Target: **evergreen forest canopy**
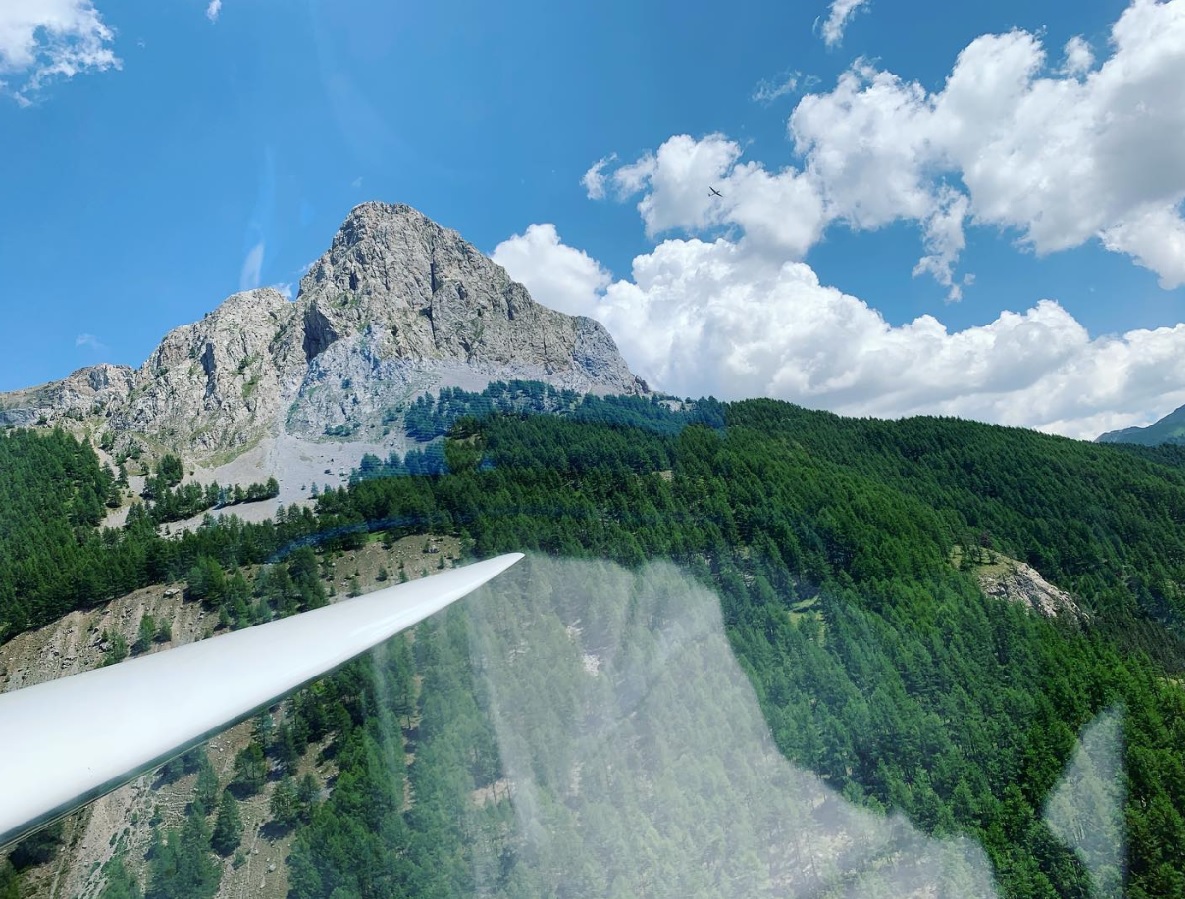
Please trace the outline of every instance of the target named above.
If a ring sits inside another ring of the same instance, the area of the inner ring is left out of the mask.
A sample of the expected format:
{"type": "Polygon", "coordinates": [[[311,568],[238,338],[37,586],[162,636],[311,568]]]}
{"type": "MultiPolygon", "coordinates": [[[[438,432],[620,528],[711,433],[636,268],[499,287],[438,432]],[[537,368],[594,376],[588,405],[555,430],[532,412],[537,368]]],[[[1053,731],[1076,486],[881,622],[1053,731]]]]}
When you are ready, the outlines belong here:
{"type": "Polygon", "coordinates": [[[555,387],[543,382],[527,380],[493,381],[479,393],[445,387],[436,396],[426,393],[404,410],[392,410],[383,418],[389,423],[402,417],[405,431],[414,441],[427,442],[445,435],[460,418],[470,417],[483,419],[495,414],[547,414],[588,422],[634,426],[668,435],[675,435],[685,426],[696,423],[719,429],[724,423],[723,408],[715,399],[702,399],[695,402],[657,395],[647,398],[628,396],[598,396],[555,387]]]}
{"type": "MultiPolygon", "coordinates": [[[[984,847],[1003,896],[1093,896],[1087,866],[1052,831],[1042,811],[1074,752],[1076,734],[1110,708],[1123,708],[1129,897],[1184,895],[1185,703],[1178,676],[1184,664],[1185,469],[1172,453],[1139,451],[948,419],[854,420],[768,400],[718,406],[725,427],[516,413],[451,419],[439,476],[368,477],[319,496],[317,510],[288,510],[269,523],[249,526],[229,516],[167,541],[144,519],[119,532],[97,532],[106,482],[92,452],[66,435],[15,432],[0,438],[0,541],[0,618],[12,632],[151,582],[187,578],[230,627],[319,604],[310,545],[328,552],[360,545],[371,534],[455,533],[474,556],[531,548],[554,557],[611,560],[635,571],[652,560],[670,560],[719,596],[723,625],[780,752],[847,800],[880,813],[898,809],[925,835],[967,835],[984,847]],[[982,594],[970,573],[951,566],[951,550],[985,546],[1028,563],[1074,596],[1089,617],[1081,622],[1047,620],[982,594]],[[237,568],[282,559],[252,597],[237,568]]],[[[329,739],[342,774],[328,796],[281,802],[283,826],[296,832],[290,865],[291,897],[470,896],[478,884],[498,895],[523,896],[569,888],[582,895],[630,895],[636,884],[612,882],[612,864],[593,865],[570,818],[574,797],[559,777],[536,777],[536,805],[564,841],[543,851],[516,814],[499,711],[471,645],[477,625],[463,608],[419,628],[414,642],[396,640],[377,667],[359,662],[299,696],[282,738],[261,733],[258,749],[277,770],[312,741],[329,739]],[[416,752],[410,769],[384,762],[406,739],[416,752]],[[415,799],[408,807],[391,799],[404,776],[415,799]]],[[[679,829],[689,803],[722,774],[707,762],[683,792],[666,787],[656,810],[636,794],[580,813],[598,816],[595,833],[629,832],[634,812],[669,817],[604,856],[689,889],[680,895],[735,895],[727,885],[686,881],[654,859],[675,859],[703,837],[679,829]]],[[[545,661],[571,644],[541,634],[531,650],[548,690],[574,697],[582,668],[545,661]]],[[[194,824],[169,845],[190,847],[193,871],[210,848],[218,801],[195,802],[194,824]]],[[[561,745],[577,709],[563,706],[539,716],[547,746],[561,745]]],[[[552,615],[564,625],[577,626],[554,585],[552,615]]],[[[1100,875],[1103,892],[1113,896],[1123,874],[1113,865],[1100,875]]],[[[821,895],[844,895],[844,884],[834,881],[821,895]]],[[[149,878],[148,895],[168,894],[149,878]]]]}

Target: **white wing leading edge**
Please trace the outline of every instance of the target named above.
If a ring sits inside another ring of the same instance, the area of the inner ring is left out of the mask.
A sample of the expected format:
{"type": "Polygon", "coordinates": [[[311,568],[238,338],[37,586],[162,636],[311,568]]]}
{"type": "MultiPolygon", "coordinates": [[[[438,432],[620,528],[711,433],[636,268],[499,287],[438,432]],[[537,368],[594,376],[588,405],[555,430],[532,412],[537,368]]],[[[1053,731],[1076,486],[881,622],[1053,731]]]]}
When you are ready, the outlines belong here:
{"type": "Polygon", "coordinates": [[[521,559],[522,554],[508,554],[283,619],[0,695],[0,847],[159,765],[463,597],[521,559]]]}

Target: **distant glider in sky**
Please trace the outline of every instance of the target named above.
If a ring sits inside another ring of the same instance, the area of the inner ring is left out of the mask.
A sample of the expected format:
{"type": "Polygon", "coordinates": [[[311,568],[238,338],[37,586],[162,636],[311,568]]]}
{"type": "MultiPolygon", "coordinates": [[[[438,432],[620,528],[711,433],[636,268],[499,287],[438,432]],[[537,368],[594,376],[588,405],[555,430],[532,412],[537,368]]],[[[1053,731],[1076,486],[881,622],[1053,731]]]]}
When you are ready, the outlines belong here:
{"type": "Polygon", "coordinates": [[[723,198],[723,194],[721,193],[713,187],[709,185],[709,190],[710,192],[709,196],[714,196],[718,197],[723,198]]]}
{"type": "Polygon", "coordinates": [[[384,589],[323,608],[0,695],[0,789],[0,848],[177,756],[465,596],[524,557],[515,552],[384,589]]]}

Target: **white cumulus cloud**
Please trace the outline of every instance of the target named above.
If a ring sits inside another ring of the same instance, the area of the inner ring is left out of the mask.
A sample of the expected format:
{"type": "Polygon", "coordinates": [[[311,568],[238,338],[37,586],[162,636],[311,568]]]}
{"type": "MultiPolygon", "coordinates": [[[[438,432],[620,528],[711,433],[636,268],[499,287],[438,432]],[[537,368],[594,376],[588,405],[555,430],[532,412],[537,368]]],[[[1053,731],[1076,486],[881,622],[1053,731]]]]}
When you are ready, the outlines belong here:
{"type": "Polygon", "coordinates": [[[821,32],[825,44],[831,48],[841,43],[844,32],[847,26],[860,8],[868,5],[870,0],[833,0],[829,8],[828,16],[822,25],[821,32]]]}
{"type": "Polygon", "coordinates": [[[1074,36],[1066,44],[1064,50],[1065,61],[1062,70],[1066,75],[1077,76],[1082,75],[1091,69],[1094,63],[1094,55],[1089,43],[1081,36],[1074,36]]]}
{"type": "Polygon", "coordinates": [[[1108,430],[1150,422],[1185,403],[1185,324],[1093,337],[1057,300],[1034,298],[984,324],[953,331],[931,314],[894,326],[866,301],[820,282],[805,257],[831,226],[867,231],[902,221],[917,225],[923,252],[912,270],[936,279],[956,301],[975,277],[957,270],[969,227],[987,227],[1016,237],[1021,249],[1047,255],[1092,242],[1156,273],[1166,290],[1185,283],[1185,103],[1185,0],[1133,0],[1113,26],[1105,59],[1081,38],[1071,39],[1051,62],[1040,36],[1019,30],[977,37],[964,48],[944,83],[934,91],[860,60],[831,89],[802,96],[787,123],[794,151],[780,168],[745,156],[743,146],[723,134],[673,136],[625,165],[606,157],[585,177],[590,196],[635,201],[647,234],[663,242],[634,260],[630,276],[609,282],[594,258],[562,243],[554,227],[508,240],[504,265],[542,299],[592,315],[608,327],[634,370],[662,390],[684,395],[769,396],[854,415],[947,414],[1089,438],[1108,430]]]}
{"type": "Polygon", "coordinates": [[[1053,69],[1039,36],[1020,30],[978,37],[964,48],[942,87],[934,92],[860,59],[830,89],[801,97],[787,123],[794,155],[781,167],[742,158],[743,148],[725,135],[675,135],[633,162],[613,168],[613,156],[599,161],[584,178],[591,197],[621,199],[641,194],[638,206],[650,235],[733,225],[784,249],[790,258],[801,258],[833,224],[866,231],[901,221],[917,224],[924,249],[913,271],[932,275],[956,301],[966,280],[957,270],[968,226],[984,226],[1016,235],[1021,245],[1043,255],[1094,242],[1155,272],[1165,289],[1184,285],[1185,109],[1180,90],[1185,81],[1185,0],[1135,0],[1112,27],[1109,56],[1098,64],[1084,38],[1070,39],[1053,69]],[[708,187],[721,189],[724,199],[709,196],[708,187]]]}
{"type": "Polygon", "coordinates": [[[895,327],[865,301],[823,284],[805,262],[780,262],[748,239],[670,239],[634,260],[630,277],[610,282],[606,271],[584,252],[563,244],[552,225],[536,225],[500,244],[493,257],[542,302],[566,312],[594,316],[610,330],[632,369],[658,389],[681,395],[712,395],[729,400],[763,395],[848,414],[893,417],[915,414],[944,414],[1089,438],[1109,429],[1146,424],[1185,402],[1185,325],[1093,338],[1057,301],[1043,300],[1020,312],[1004,311],[993,322],[952,332],[929,314],[895,327]]]}
{"type": "Polygon", "coordinates": [[[222,0],[210,0],[206,9],[206,16],[211,23],[217,22],[222,8],[222,0]]]}
{"type": "Polygon", "coordinates": [[[650,236],[674,229],[702,229],[718,222],[720,215],[716,199],[709,193],[709,187],[722,180],[735,164],[741,153],[739,145],[715,133],[702,140],[696,140],[686,134],[669,138],[653,157],[645,157],[632,165],[623,167],[614,174],[614,179],[624,195],[645,190],[638,207],[650,236]]]}
{"type": "Polygon", "coordinates": [[[515,279],[526,285],[535,300],[549,307],[571,315],[593,316],[596,311],[600,293],[611,284],[611,276],[600,264],[585,252],[563,244],[553,224],[533,224],[524,233],[505,240],[496,247],[490,257],[515,279]]]}
{"type": "Polygon", "coordinates": [[[1160,285],[1167,289],[1185,284],[1185,222],[1182,218],[1180,206],[1169,203],[1156,203],[1134,210],[1121,221],[1101,232],[1102,241],[1108,249],[1130,255],[1142,266],[1158,273],[1160,285]]]}
{"type": "Polygon", "coordinates": [[[863,229],[896,220],[917,220],[928,233],[943,231],[947,248],[942,265],[957,259],[959,222],[949,198],[952,189],[966,197],[965,222],[1018,231],[1023,242],[1042,255],[1096,240],[1155,272],[1167,288],[1185,283],[1185,264],[1178,252],[1182,230],[1181,203],[1185,195],[1185,112],[1180,85],[1185,84],[1185,0],[1135,0],[1111,29],[1111,55],[1096,69],[1090,47],[1079,38],[1068,43],[1062,70],[1051,72],[1039,37],[1020,30],[976,38],[961,53],[944,86],[937,93],[861,62],[843,76],[833,91],[804,97],[790,119],[790,134],[826,200],[829,216],[863,229]]]}
{"type": "Polygon", "coordinates": [[[655,154],[649,154],[604,176],[606,183],[612,184],[619,199],[642,193],[638,208],[650,237],[676,230],[694,232],[718,226],[741,226],[753,241],[761,242],[799,259],[819,238],[825,222],[821,198],[813,182],[792,166],[773,173],[757,162],[741,162],[742,147],[719,133],[699,139],[686,135],[673,136],[663,143],[655,154]]]}
{"type": "Polygon", "coordinates": [[[121,62],[112,49],[115,33],[104,22],[90,0],[3,0],[0,4],[0,90],[8,93],[22,105],[28,105],[43,86],[56,79],[68,79],[85,72],[120,68],[121,62]]]}
{"type": "MultiPolygon", "coordinates": [[[[940,284],[946,287],[948,301],[955,302],[962,299],[962,286],[955,281],[954,266],[966,244],[963,223],[967,214],[968,198],[949,187],[940,192],[936,209],[925,221],[923,231],[923,243],[929,253],[918,261],[913,271],[914,277],[927,272],[940,284]]],[[[962,283],[969,284],[973,282],[973,275],[965,275],[962,283]]]]}
{"type": "Polygon", "coordinates": [[[590,199],[599,200],[606,196],[605,189],[606,180],[603,172],[616,158],[616,154],[601,159],[588,169],[580,181],[586,189],[587,195],[590,199]]]}

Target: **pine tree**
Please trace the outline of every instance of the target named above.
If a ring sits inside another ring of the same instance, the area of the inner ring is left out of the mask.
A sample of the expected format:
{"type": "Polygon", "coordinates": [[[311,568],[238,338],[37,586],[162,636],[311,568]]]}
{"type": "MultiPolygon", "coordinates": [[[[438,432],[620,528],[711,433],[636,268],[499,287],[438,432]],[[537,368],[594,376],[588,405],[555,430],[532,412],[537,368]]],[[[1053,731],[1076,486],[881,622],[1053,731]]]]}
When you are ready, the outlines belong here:
{"type": "Polygon", "coordinates": [[[141,618],[138,629],[138,635],[133,648],[136,653],[143,653],[150,647],[156,635],[156,622],[151,614],[145,613],[141,618]]]}
{"type": "Polygon", "coordinates": [[[296,789],[290,776],[286,775],[276,786],[269,803],[269,808],[272,818],[280,827],[288,828],[296,824],[300,815],[300,809],[296,789]]]}
{"type": "Polygon", "coordinates": [[[243,825],[236,801],[228,790],[224,790],[220,799],[217,816],[211,840],[211,845],[214,851],[225,857],[233,853],[240,843],[243,830],[243,825]]]}
{"type": "Polygon", "coordinates": [[[320,798],[321,788],[314,774],[308,772],[300,780],[296,789],[297,809],[301,819],[307,821],[320,798]]]}
{"type": "Polygon", "coordinates": [[[267,763],[262,747],[254,740],[236,755],[234,766],[234,779],[232,783],[243,796],[249,796],[258,793],[262,788],[266,780],[267,772],[267,763]]]}
{"type": "Polygon", "coordinates": [[[196,800],[191,806],[182,829],[169,831],[167,839],[163,839],[158,835],[150,852],[149,883],[146,899],[211,899],[218,889],[220,871],[210,856],[210,834],[205,821],[205,808],[196,800]]]}
{"type": "Polygon", "coordinates": [[[116,664],[127,658],[129,651],[127,641],[120,632],[108,635],[110,647],[102,664],[104,666],[116,664]]]}
{"type": "MultiPolygon", "coordinates": [[[[138,882],[127,870],[121,858],[116,856],[104,866],[103,872],[106,878],[106,883],[102,891],[99,895],[99,899],[142,899],[143,893],[138,882]]],[[[4,897],[1,890],[0,897],[4,897]]]]}
{"type": "Polygon", "coordinates": [[[217,797],[220,785],[219,780],[208,754],[204,747],[191,751],[195,753],[197,776],[195,789],[196,799],[206,808],[212,808],[217,797]]]}
{"type": "MultiPolygon", "coordinates": [[[[7,859],[1,859],[0,864],[0,899],[20,899],[20,886],[19,877],[7,859]]],[[[118,899],[118,897],[110,897],[110,899],[118,899]]]]}

